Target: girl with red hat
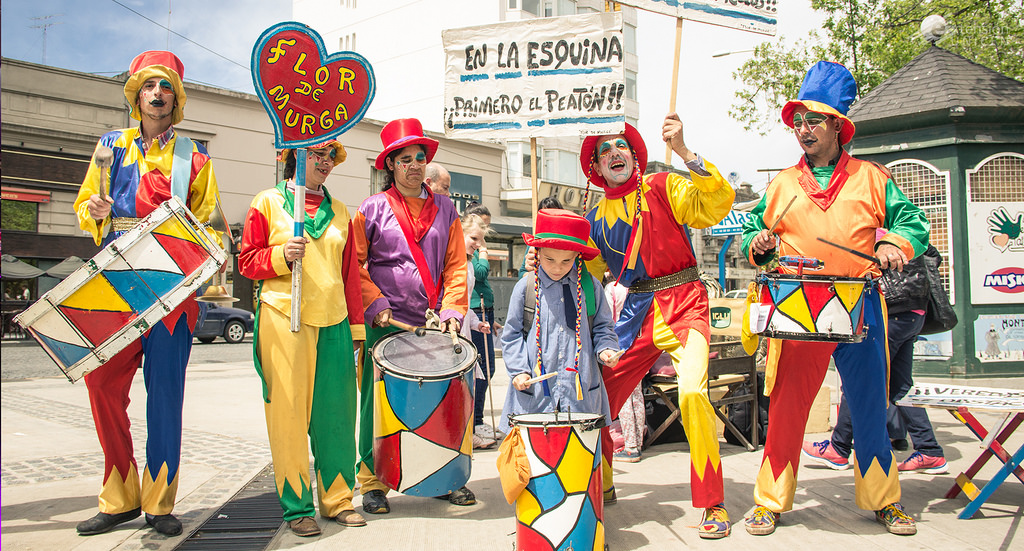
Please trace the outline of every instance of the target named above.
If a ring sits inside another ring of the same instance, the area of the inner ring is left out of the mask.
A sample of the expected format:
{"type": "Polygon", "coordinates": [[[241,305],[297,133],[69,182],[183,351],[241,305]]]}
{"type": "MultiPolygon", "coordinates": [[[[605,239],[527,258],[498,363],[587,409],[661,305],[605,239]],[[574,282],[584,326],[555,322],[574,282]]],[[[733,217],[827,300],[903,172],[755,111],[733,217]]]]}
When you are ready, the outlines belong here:
{"type": "MultiPolygon", "coordinates": [[[[393,319],[415,327],[434,321],[445,331],[459,330],[469,304],[466,279],[467,259],[460,217],[449,197],[434,194],[424,182],[427,164],[431,162],[439,146],[438,141],[425,136],[420,121],[409,118],[391,121],[380,131],[383,150],[376,158],[375,168],[386,171],[385,189],[363,201],[355,216],[353,231],[362,273],[362,296],[366,322],[365,365],[373,365],[369,352],[379,339],[398,329],[389,322],[393,319]]],[[[390,513],[390,505],[386,496],[388,489],[374,474],[373,445],[373,377],[366,369],[360,383],[359,469],[357,475],[365,512],[379,514],[390,513]]],[[[454,505],[476,504],[475,495],[464,487],[447,496],[454,505]]]]}

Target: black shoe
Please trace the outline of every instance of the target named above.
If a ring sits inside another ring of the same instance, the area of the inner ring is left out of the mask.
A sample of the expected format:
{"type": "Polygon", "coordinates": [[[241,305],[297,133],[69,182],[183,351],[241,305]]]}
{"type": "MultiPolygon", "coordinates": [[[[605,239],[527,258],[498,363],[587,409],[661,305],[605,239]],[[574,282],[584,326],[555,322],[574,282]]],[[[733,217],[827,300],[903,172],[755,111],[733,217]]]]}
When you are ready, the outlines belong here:
{"type": "Polygon", "coordinates": [[[902,438],[900,439],[892,439],[891,442],[892,448],[897,451],[907,451],[909,448],[909,444],[906,438],[902,438]]]}
{"type": "Polygon", "coordinates": [[[76,526],[77,532],[81,535],[94,535],[107,532],[117,525],[135,519],[141,515],[141,508],[136,508],[126,512],[114,514],[103,513],[101,512],[89,519],[81,522],[76,526]]]}
{"type": "Polygon", "coordinates": [[[446,496],[449,502],[454,505],[461,506],[466,506],[475,505],[477,502],[474,493],[465,486],[464,486],[452,492],[446,496]]]}
{"type": "Polygon", "coordinates": [[[372,490],[363,495],[363,501],[362,505],[364,512],[372,514],[385,514],[390,512],[390,506],[388,500],[384,491],[378,490],[372,490]]]}
{"type": "Polygon", "coordinates": [[[159,533],[168,536],[176,536],[182,534],[182,524],[177,518],[170,514],[160,515],[151,515],[146,513],[146,523],[153,527],[159,533]]]}

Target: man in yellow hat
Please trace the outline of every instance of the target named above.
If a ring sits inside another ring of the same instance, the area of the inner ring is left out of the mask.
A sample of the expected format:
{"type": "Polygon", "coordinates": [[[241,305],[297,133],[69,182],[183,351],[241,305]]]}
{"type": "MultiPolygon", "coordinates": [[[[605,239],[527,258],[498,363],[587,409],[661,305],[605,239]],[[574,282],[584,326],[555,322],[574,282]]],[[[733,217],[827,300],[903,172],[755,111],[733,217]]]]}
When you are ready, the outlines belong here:
{"type": "MultiPolygon", "coordinates": [[[[185,375],[199,308],[192,296],[152,327],[148,333],[85,377],[95,424],[106,460],[98,514],[76,526],[80,535],[101,534],[146,512],[146,522],[160,533],[171,537],[182,533],[182,523],[171,514],[179,478],[183,391],[185,375]],[[133,377],[141,364],[147,390],[147,464],[141,482],[134,456],[127,412],[128,394],[133,377]]],[[[181,199],[200,222],[207,223],[218,201],[218,190],[210,158],[202,145],[177,134],[173,126],[182,120],[186,97],[182,82],[183,64],[173,53],[165,51],[145,51],[132,61],[124,92],[132,118],[141,122],[138,127],[110,131],[101,138],[96,148],[113,154],[108,189],[101,188],[101,171],[95,164],[91,164],[74,205],[82,229],[92,234],[97,244],[105,245],[131,228],[173,195],[181,199]]]]}
{"type": "MultiPolygon", "coordinates": [[[[777,255],[824,264],[815,274],[852,278],[878,278],[885,269],[902,270],[907,261],[924,252],[928,245],[929,223],[923,212],[908,201],[887,172],[869,162],[852,158],[843,148],[854,136],[855,126],[846,114],[858,91],[851,72],[838,63],[820,61],[809,69],[797,98],[782,108],[782,121],[791,128],[804,154],[796,165],[777,174],[743,227],[743,250],[754,265],[765,266],[777,255]],[[819,237],[862,253],[857,255],[820,241],[819,237]],[[879,237],[876,233],[879,228],[889,229],[879,237]]],[[[886,319],[883,299],[876,286],[868,284],[863,297],[864,340],[852,343],[822,342],[770,339],[767,360],[765,394],[771,396],[767,438],[754,492],[755,508],[744,524],[751,535],[773,534],[782,512],[792,510],[804,429],[812,401],[820,387],[832,356],[841,379],[851,414],[856,445],[855,493],[857,507],[875,512],[876,519],[892,534],[909,535],[916,533],[915,520],[903,511],[896,463],[886,428],[887,384],[886,319]]],[[[798,270],[784,265],[779,270],[791,274],[798,270]]]]}

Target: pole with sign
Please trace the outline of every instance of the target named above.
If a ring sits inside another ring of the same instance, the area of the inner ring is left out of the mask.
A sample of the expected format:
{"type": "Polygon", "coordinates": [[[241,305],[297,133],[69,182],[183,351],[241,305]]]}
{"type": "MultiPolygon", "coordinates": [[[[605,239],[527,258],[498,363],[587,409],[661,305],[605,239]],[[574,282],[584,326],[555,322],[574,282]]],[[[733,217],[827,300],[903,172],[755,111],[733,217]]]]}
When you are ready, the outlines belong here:
{"type": "MultiPolygon", "coordinates": [[[[279,149],[294,148],[296,156],[294,210],[295,236],[303,237],[305,220],[305,173],[307,157],[306,148],[332,140],[352,127],[362,119],[374,97],[375,79],[371,65],[364,57],[354,52],[339,52],[328,55],[321,37],[306,25],[295,22],[281,22],[265,30],[257,40],[252,50],[251,69],[255,91],[273,123],[275,134],[275,147],[279,149]]],[[[302,281],[302,262],[298,259],[292,264],[292,288],[290,326],[292,332],[299,331],[302,281]]]]}

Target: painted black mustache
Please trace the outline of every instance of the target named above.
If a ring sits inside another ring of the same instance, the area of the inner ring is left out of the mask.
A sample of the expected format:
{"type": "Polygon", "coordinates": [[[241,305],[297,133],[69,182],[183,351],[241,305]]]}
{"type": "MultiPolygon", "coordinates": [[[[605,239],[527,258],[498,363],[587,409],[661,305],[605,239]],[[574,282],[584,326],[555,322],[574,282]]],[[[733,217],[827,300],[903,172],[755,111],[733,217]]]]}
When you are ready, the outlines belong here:
{"type": "Polygon", "coordinates": [[[150,102],[152,106],[159,107],[163,107],[166,103],[164,100],[160,99],[155,99],[150,102]]]}

